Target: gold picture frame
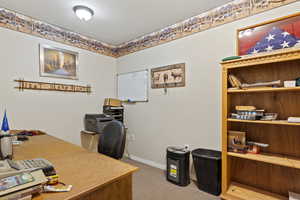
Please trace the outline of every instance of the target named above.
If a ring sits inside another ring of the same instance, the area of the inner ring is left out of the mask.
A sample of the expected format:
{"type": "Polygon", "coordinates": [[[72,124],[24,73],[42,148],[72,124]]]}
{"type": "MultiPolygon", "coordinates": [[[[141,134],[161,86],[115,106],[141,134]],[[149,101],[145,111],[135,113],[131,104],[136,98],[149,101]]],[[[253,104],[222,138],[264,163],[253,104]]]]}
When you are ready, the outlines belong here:
{"type": "Polygon", "coordinates": [[[40,76],[42,77],[46,77],[59,78],[77,80],[79,79],[78,74],[78,55],[80,55],[76,52],[51,46],[50,45],[40,44],[39,52],[40,54],[40,76]]]}

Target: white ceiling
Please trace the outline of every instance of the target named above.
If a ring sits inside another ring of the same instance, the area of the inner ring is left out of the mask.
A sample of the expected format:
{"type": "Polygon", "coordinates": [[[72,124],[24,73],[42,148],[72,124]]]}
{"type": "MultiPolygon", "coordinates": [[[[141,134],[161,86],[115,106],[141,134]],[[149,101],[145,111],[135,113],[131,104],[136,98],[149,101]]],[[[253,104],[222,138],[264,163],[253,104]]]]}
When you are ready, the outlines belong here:
{"type": "Polygon", "coordinates": [[[82,34],[110,44],[117,45],[129,41],[138,37],[158,30],[204,12],[208,10],[231,1],[232,0],[0,0],[0,6],[9,9],[14,10],[22,14],[62,27],[82,34]],[[84,5],[93,9],[95,14],[91,21],[85,22],[80,21],[71,10],[74,5],[84,5]]]}

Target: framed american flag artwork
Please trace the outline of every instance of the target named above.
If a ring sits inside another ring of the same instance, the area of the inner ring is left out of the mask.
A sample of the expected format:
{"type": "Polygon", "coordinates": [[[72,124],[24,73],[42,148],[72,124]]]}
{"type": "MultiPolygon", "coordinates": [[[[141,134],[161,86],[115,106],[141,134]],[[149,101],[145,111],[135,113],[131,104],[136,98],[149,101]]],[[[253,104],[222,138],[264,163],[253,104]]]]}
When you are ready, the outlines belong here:
{"type": "Polygon", "coordinates": [[[270,52],[276,50],[290,48],[295,48],[300,47],[300,12],[295,14],[291,15],[259,24],[252,26],[240,29],[237,32],[237,53],[239,56],[246,55],[255,54],[265,52],[270,52]]]}

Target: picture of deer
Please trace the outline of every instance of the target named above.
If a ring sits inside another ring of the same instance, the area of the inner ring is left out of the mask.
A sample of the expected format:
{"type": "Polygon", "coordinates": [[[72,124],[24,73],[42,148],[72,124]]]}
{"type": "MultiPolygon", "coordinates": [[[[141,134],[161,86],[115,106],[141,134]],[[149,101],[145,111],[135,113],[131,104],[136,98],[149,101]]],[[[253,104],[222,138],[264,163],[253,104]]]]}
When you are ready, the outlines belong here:
{"type": "Polygon", "coordinates": [[[172,70],[171,75],[174,79],[176,82],[177,78],[181,79],[183,74],[182,73],[181,71],[173,71],[172,70]]]}

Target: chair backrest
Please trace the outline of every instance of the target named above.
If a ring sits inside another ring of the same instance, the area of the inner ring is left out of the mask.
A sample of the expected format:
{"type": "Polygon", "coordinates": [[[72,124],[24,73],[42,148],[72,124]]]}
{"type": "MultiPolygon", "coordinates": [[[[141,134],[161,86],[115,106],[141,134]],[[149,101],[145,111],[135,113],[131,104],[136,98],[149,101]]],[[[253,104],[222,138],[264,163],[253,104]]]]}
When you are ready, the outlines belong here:
{"type": "Polygon", "coordinates": [[[106,155],[116,159],[121,159],[123,156],[125,146],[126,138],[125,128],[123,124],[119,121],[113,120],[113,121],[106,125],[99,139],[98,150],[98,152],[106,155]]]}

